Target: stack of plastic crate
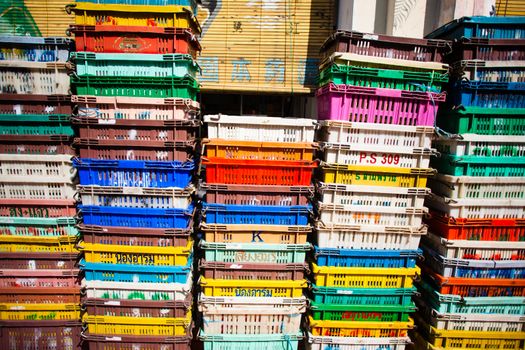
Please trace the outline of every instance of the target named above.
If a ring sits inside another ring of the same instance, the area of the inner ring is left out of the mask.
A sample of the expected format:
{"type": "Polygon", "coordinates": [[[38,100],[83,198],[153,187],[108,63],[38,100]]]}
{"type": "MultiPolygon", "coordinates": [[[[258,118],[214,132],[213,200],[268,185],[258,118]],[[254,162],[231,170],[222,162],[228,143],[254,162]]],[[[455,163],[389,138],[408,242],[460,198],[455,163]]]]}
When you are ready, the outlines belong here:
{"type": "Polygon", "coordinates": [[[205,193],[205,201],[202,206],[201,239],[199,245],[204,255],[199,265],[201,270],[199,308],[202,313],[202,329],[200,335],[206,349],[297,349],[299,340],[303,338],[301,330],[302,315],[307,307],[303,291],[306,286],[305,273],[305,257],[311,246],[307,243],[307,234],[312,231],[309,221],[311,209],[308,199],[313,190],[311,183],[312,172],[318,165],[313,159],[315,121],[308,119],[297,119],[244,116],[209,115],[204,117],[209,137],[203,141],[204,157],[202,163],[206,182],[200,187],[205,193]]]}
{"type": "Polygon", "coordinates": [[[419,349],[454,349],[465,348],[488,349],[523,349],[525,340],[525,162],[523,151],[525,147],[525,39],[525,18],[497,18],[474,17],[455,20],[429,35],[455,40],[454,49],[449,56],[452,72],[448,103],[438,116],[438,125],[446,132],[433,144],[443,155],[433,163],[440,174],[429,183],[433,193],[426,203],[431,211],[431,218],[427,220],[430,233],[422,242],[424,252],[423,277],[418,286],[422,295],[417,304],[419,308],[417,343],[419,349]]]}
{"type": "MultiPolygon", "coordinates": [[[[84,255],[80,265],[85,275],[82,284],[86,291],[83,305],[86,311],[82,318],[86,328],[84,335],[90,349],[189,349],[192,322],[193,248],[193,157],[200,124],[198,120],[199,105],[195,100],[198,89],[196,55],[200,48],[195,36],[201,32],[192,11],[193,1],[162,1],[163,5],[152,5],[116,4],[109,1],[79,2],[68,7],[76,16],[71,32],[75,34],[77,51],[70,61],[75,69],[71,79],[76,93],[72,98],[77,105],[71,120],[80,132],[75,140],[80,157],[73,162],[79,172],[80,185],[78,189],[82,204],[78,206],[82,239],[79,246],[84,255]]],[[[157,4],[152,0],[145,3],[157,4]]]]}
{"type": "Polygon", "coordinates": [[[309,342],[312,349],[331,347],[350,349],[403,349],[411,342],[407,332],[415,326],[410,314],[416,310],[411,298],[415,292],[413,281],[420,271],[415,262],[422,252],[418,249],[421,236],[427,232],[422,220],[427,211],[423,204],[427,192],[427,178],[434,173],[429,167],[430,158],[434,151],[431,146],[438,103],[446,98],[440,89],[448,80],[448,66],[440,63],[443,55],[450,47],[449,42],[401,38],[352,32],[338,32],[329,38],[322,48],[324,59],[320,68],[320,86],[317,96],[320,131],[317,138],[322,154],[317,209],[315,259],[312,265],[313,279],[309,342]]]}
{"type": "Polygon", "coordinates": [[[68,119],[71,109],[69,90],[69,79],[65,67],[72,41],[62,38],[5,37],[0,37],[0,276],[0,337],[3,349],[76,349],[80,341],[80,287],[78,279],[75,218],[74,184],[75,174],[71,160],[73,153],[70,144],[73,132],[68,119]]]}

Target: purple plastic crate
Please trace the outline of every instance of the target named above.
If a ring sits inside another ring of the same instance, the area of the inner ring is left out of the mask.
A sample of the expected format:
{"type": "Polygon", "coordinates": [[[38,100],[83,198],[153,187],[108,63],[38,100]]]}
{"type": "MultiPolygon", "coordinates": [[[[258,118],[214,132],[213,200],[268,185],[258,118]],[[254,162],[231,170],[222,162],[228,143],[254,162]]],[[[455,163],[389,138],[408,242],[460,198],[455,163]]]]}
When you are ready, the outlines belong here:
{"type": "Polygon", "coordinates": [[[318,120],[340,120],[344,121],[415,126],[433,126],[439,102],[445,101],[446,93],[439,93],[419,92],[393,89],[361,87],[349,85],[337,85],[330,83],[317,90],[318,120]]]}

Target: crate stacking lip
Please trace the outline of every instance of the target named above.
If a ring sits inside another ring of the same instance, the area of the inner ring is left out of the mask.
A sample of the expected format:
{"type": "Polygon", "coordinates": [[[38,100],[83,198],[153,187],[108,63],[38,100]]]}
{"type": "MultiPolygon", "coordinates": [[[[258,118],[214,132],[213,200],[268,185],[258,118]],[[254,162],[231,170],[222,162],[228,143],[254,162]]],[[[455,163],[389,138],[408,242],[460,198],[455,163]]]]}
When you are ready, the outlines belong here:
{"type": "MultiPolygon", "coordinates": [[[[19,204],[28,201],[39,201],[48,200],[53,202],[58,201],[65,201],[69,202],[73,201],[76,193],[75,186],[70,180],[55,181],[51,181],[47,183],[36,183],[33,181],[39,181],[40,177],[27,177],[27,181],[22,180],[12,183],[0,182],[0,197],[5,204],[19,204]]],[[[0,181],[5,181],[5,179],[0,177],[0,181]]],[[[51,204],[51,202],[45,202],[51,204]]]]}
{"type": "Polygon", "coordinates": [[[73,236],[79,235],[76,226],[76,220],[72,217],[46,218],[41,218],[35,217],[31,218],[23,217],[8,217],[0,216],[0,234],[16,237],[19,236],[46,237],[73,236]]]}
{"type": "Polygon", "coordinates": [[[302,331],[296,334],[261,334],[243,335],[231,334],[209,335],[200,330],[199,332],[198,339],[203,342],[204,350],[212,350],[217,348],[232,349],[238,349],[240,345],[244,350],[256,350],[262,348],[266,350],[290,350],[297,349],[299,341],[303,339],[302,331]]]}
{"type": "Polygon", "coordinates": [[[29,320],[33,321],[40,320],[78,320],[80,317],[80,305],[76,304],[30,304],[8,303],[6,304],[0,304],[0,319],[3,320],[18,321],[29,320]]]}
{"type": "Polygon", "coordinates": [[[361,87],[349,85],[337,85],[330,83],[317,90],[316,95],[318,103],[318,119],[323,120],[338,120],[354,122],[363,122],[394,125],[425,126],[433,126],[434,124],[439,102],[445,101],[446,93],[421,92],[391,89],[361,87]]]}
{"type": "Polygon", "coordinates": [[[318,165],[317,161],[280,161],[258,160],[226,159],[222,158],[201,158],[202,165],[205,167],[206,178],[206,182],[211,183],[233,184],[244,185],[269,185],[292,186],[310,186],[313,171],[318,165]]]}
{"type": "Polygon", "coordinates": [[[120,207],[135,208],[174,209],[187,209],[191,203],[191,197],[195,190],[193,186],[189,186],[183,189],[177,188],[134,187],[95,186],[78,186],[77,190],[81,197],[82,204],[86,206],[99,206],[120,207]]]}
{"type": "MultiPolygon", "coordinates": [[[[516,83],[523,82],[525,75],[525,63],[522,61],[491,61],[469,60],[459,61],[452,65],[452,73],[456,76],[471,82],[494,83],[503,83],[502,87],[507,83],[516,83]]],[[[517,84],[512,87],[524,89],[524,85],[517,84]]]]}
{"type": "Polygon", "coordinates": [[[9,115],[0,115],[0,134],[4,136],[12,135],[27,136],[31,137],[33,136],[58,135],[73,136],[74,132],[69,121],[69,116],[65,115],[54,115],[16,116],[16,117],[9,115]]]}
{"type": "Polygon", "coordinates": [[[194,162],[179,162],[175,161],[169,162],[145,161],[102,160],[88,159],[83,158],[81,159],[73,159],[73,164],[78,170],[80,183],[86,185],[144,187],[156,187],[160,188],[173,187],[186,188],[191,180],[191,175],[195,167],[194,162]]]}
{"type": "Polygon", "coordinates": [[[314,284],[312,287],[313,302],[318,303],[345,305],[383,305],[406,306],[412,304],[412,296],[416,294],[416,290],[414,287],[410,288],[399,288],[395,289],[385,288],[350,288],[328,287],[318,286],[314,284]]]}
{"type": "Polygon", "coordinates": [[[316,121],[311,119],[289,118],[280,118],[261,116],[251,116],[247,119],[246,116],[225,115],[219,114],[217,115],[203,115],[203,121],[207,126],[208,134],[208,138],[215,139],[242,141],[275,142],[300,143],[313,143],[316,125],[316,121]]]}
{"type": "Polygon", "coordinates": [[[303,244],[307,243],[307,235],[312,231],[312,227],[308,226],[260,225],[226,224],[210,224],[200,223],[200,230],[203,234],[203,239],[208,242],[225,243],[257,243],[298,244],[303,244]]]}
{"type": "Polygon", "coordinates": [[[185,266],[157,266],[153,268],[149,265],[138,265],[95,263],[91,263],[81,260],[79,264],[85,276],[85,280],[96,280],[114,282],[155,283],[184,283],[191,272],[191,266],[194,260],[190,257],[185,266]]]}
{"type": "Polygon", "coordinates": [[[219,243],[207,242],[202,239],[199,243],[200,248],[204,250],[206,260],[210,261],[241,264],[239,263],[256,263],[279,264],[304,263],[307,251],[311,248],[310,244],[279,244],[257,243],[219,243]]]}
{"type": "Polygon", "coordinates": [[[315,284],[319,286],[351,288],[411,288],[413,284],[413,279],[420,275],[420,270],[418,267],[410,268],[377,268],[345,267],[319,266],[312,262],[312,271],[314,275],[315,284]]]}
{"type": "Polygon", "coordinates": [[[117,77],[101,76],[73,76],[71,80],[72,85],[77,94],[82,95],[113,96],[143,97],[166,98],[174,97],[183,98],[189,98],[195,101],[199,88],[199,84],[194,78],[187,76],[183,78],[163,77],[129,77],[121,76],[117,77]]]}
{"type": "Polygon", "coordinates": [[[6,344],[10,344],[16,349],[23,349],[25,345],[34,348],[41,348],[52,347],[58,350],[65,350],[73,348],[80,343],[82,326],[81,321],[55,320],[38,320],[34,321],[0,321],[0,336],[6,344]]]}
{"type": "Polygon", "coordinates": [[[221,184],[211,184],[203,183],[199,188],[205,192],[206,203],[218,203],[230,205],[253,205],[276,206],[303,206],[308,204],[308,199],[314,194],[314,188],[310,186],[280,186],[258,185],[243,185],[221,184]]]}
{"type": "Polygon", "coordinates": [[[191,308],[191,296],[188,295],[187,300],[172,301],[158,300],[152,301],[140,300],[119,300],[95,299],[87,298],[82,301],[88,315],[97,316],[115,316],[138,317],[154,317],[177,318],[184,317],[191,308]]]}
{"type": "Polygon", "coordinates": [[[186,54],[190,54],[195,60],[201,47],[195,34],[184,28],[162,27],[126,26],[104,26],[100,25],[88,26],[72,25],[69,29],[69,33],[73,33],[75,37],[76,51],[80,51],[112,53],[173,54],[171,53],[186,54]]]}
{"type": "Polygon", "coordinates": [[[489,38],[512,39],[519,39],[525,37],[525,19],[518,17],[494,17],[472,16],[458,18],[452,21],[426,35],[427,38],[453,39],[466,38],[489,38]]]}
{"type": "Polygon", "coordinates": [[[447,57],[448,62],[454,62],[464,60],[500,61],[521,61],[525,60],[525,39],[496,39],[474,38],[462,38],[453,42],[453,49],[452,54],[447,57]]]}
{"type": "Polygon", "coordinates": [[[462,81],[453,85],[448,102],[455,106],[460,106],[469,107],[471,106],[483,108],[523,108],[525,101],[525,82],[491,82],[469,81],[462,81]]]}
{"type": "Polygon", "coordinates": [[[329,164],[321,161],[322,181],[325,183],[332,183],[346,185],[363,185],[374,186],[397,187],[410,188],[415,187],[422,188],[426,187],[427,178],[431,177],[436,172],[432,169],[424,168],[425,169],[413,168],[399,168],[379,166],[346,165],[340,164],[329,164]]]}
{"type": "Polygon", "coordinates": [[[299,206],[279,206],[257,205],[230,205],[211,203],[202,203],[202,214],[204,221],[208,224],[250,224],[273,225],[308,225],[309,214],[313,211],[311,205],[299,206]]]}
{"type": "Polygon", "coordinates": [[[188,336],[171,336],[167,337],[163,336],[137,336],[129,335],[121,336],[123,335],[109,337],[103,335],[83,334],[81,338],[88,342],[90,350],[103,350],[109,347],[116,349],[123,349],[136,347],[140,347],[153,349],[174,350],[190,347],[191,338],[188,336]]]}
{"type": "Polygon", "coordinates": [[[55,37],[38,37],[16,36],[2,36],[0,39],[0,60],[13,60],[31,62],[66,62],[73,45],[73,41],[69,38],[55,37]]]}
{"type": "Polygon", "coordinates": [[[71,183],[77,172],[73,169],[70,155],[40,155],[0,154],[0,181],[4,183],[45,183],[56,183],[64,182],[71,183]]]}
{"type": "Polygon", "coordinates": [[[311,333],[315,336],[351,337],[357,337],[361,338],[368,337],[382,338],[385,337],[389,338],[394,337],[408,337],[408,330],[415,328],[414,327],[414,321],[410,318],[404,322],[399,321],[395,322],[367,321],[351,321],[315,320],[309,315],[308,320],[311,333]]]}
{"type": "Polygon", "coordinates": [[[199,281],[203,294],[208,297],[251,297],[272,298],[276,297],[289,298],[300,298],[303,294],[303,289],[307,287],[307,280],[285,280],[281,281],[265,280],[235,280],[213,279],[207,279],[201,276],[199,281]]]}
{"type": "Polygon", "coordinates": [[[321,223],[316,223],[316,230],[318,237],[318,244],[320,248],[336,248],[359,249],[391,249],[395,250],[406,249],[414,250],[418,248],[421,237],[427,234],[427,229],[424,225],[418,228],[406,227],[389,227],[373,225],[364,226],[358,225],[337,225],[329,228],[321,223]]]}
{"type": "Polygon", "coordinates": [[[435,195],[432,195],[426,199],[425,205],[449,217],[455,218],[474,219],[496,219],[500,218],[513,219],[525,218],[525,199],[493,199],[485,201],[481,201],[473,198],[463,199],[452,199],[435,195]]]}
{"type": "Polygon", "coordinates": [[[19,137],[9,135],[4,137],[0,136],[0,141],[5,143],[0,144],[0,153],[7,154],[24,154],[49,155],[66,154],[72,156],[76,154],[74,149],[70,145],[70,138],[62,135],[38,136],[35,137],[41,140],[33,140],[33,134],[31,138],[32,143],[28,143],[27,137],[26,135],[22,136],[26,140],[20,140],[19,137]],[[41,139],[46,139],[42,141],[41,139]]]}
{"type": "Polygon", "coordinates": [[[93,263],[100,263],[130,265],[167,266],[185,266],[190,258],[193,245],[193,241],[189,240],[187,246],[169,247],[142,247],[138,249],[132,246],[128,246],[97,244],[93,244],[82,242],[78,245],[79,250],[84,252],[84,258],[86,262],[93,263]]]}
{"type": "Polygon", "coordinates": [[[69,77],[66,70],[65,63],[59,62],[34,62],[14,61],[0,60],[0,68],[2,71],[0,78],[0,89],[2,93],[17,94],[59,95],[65,95],[69,94],[69,77]]]}
{"type": "Polygon", "coordinates": [[[76,74],[80,76],[95,76],[99,75],[119,77],[121,76],[140,77],[168,77],[183,78],[187,76],[195,78],[201,69],[190,54],[151,54],[147,55],[131,53],[120,53],[118,54],[110,53],[77,52],[72,54],[71,58],[75,65],[76,69],[76,74]]]}
{"type": "Polygon", "coordinates": [[[383,338],[369,337],[360,338],[356,337],[339,337],[315,336],[309,333],[308,338],[309,344],[311,350],[318,350],[334,348],[350,349],[354,346],[360,346],[364,349],[383,349],[381,348],[392,350],[405,350],[407,345],[411,344],[411,341],[409,337],[387,337],[383,338]]]}
{"type": "Polygon", "coordinates": [[[202,272],[203,276],[208,279],[246,280],[301,280],[305,278],[305,272],[307,269],[307,265],[303,263],[277,264],[265,263],[231,263],[201,260],[199,264],[199,268],[202,272]]]}
{"type": "Polygon", "coordinates": [[[365,322],[369,321],[394,322],[408,322],[410,314],[415,312],[416,308],[414,304],[408,305],[376,305],[372,304],[364,305],[346,305],[311,302],[309,306],[314,320],[341,321],[346,321],[350,322],[357,321],[365,322]]]}
{"type": "Polygon", "coordinates": [[[430,39],[401,38],[392,36],[363,33],[355,31],[335,31],[323,44],[320,50],[324,58],[329,57],[333,52],[353,53],[361,55],[384,57],[407,60],[429,62],[427,61],[441,62],[446,54],[452,50],[450,42],[445,40],[430,39]]]}
{"type": "Polygon", "coordinates": [[[39,253],[41,252],[33,253],[8,253],[2,252],[0,255],[0,266],[7,271],[8,270],[19,270],[26,271],[24,270],[36,271],[44,269],[51,269],[68,270],[76,268],[77,255],[69,253],[39,253]]]}
{"type": "Polygon", "coordinates": [[[17,304],[15,303],[30,304],[74,304],[81,305],[81,295],[79,287],[75,286],[76,287],[65,287],[29,288],[12,287],[4,288],[5,287],[0,288],[0,303],[10,303],[17,304]]]}
{"type": "Polygon", "coordinates": [[[18,236],[0,235],[0,253],[23,253],[21,252],[29,253],[79,253],[75,245],[78,238],[77,236],[44,236],[40,237],[28,236],[18,236]]]}
{"type": "Polygon", "coordinates": [[[368,249],[348,249],[326,248],[320,248],[314,245],[314,250],[317,266],[349,267],[390,268],[411,268],[415,267],[417,259],[422,255],[422,250],[390,250],[368,249]]]}
{"type": "Polygon", "coordinates": [[[74,268],[66,269],[40,269],[36,270],[24,269],[8,269],[4,268],[0,273],[0,288],[16,288],[22,290],[31,290],[35,291],[44,288],[78,288],[78,276],[79,270],[74,268]]]}

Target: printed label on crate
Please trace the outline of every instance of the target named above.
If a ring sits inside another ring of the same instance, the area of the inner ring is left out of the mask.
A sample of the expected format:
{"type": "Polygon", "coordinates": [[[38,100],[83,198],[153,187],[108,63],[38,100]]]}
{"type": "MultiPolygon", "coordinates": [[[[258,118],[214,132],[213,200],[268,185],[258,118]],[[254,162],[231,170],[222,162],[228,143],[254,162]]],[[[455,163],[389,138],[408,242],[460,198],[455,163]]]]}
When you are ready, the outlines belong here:
{"type": "Polygon", "coordinates": [[[249,262],[270,263],[275,263],[277,260],[277,254],[274,252],[252,252],[240,251],[236,253],[234,258],[235,262],[249,262]]]}
{"type": "Polygon", "coordinates": [[[378,312],[344,312],[342,315],[342,320],[349,321],[381,321],[382,319],[382,313],[378,312]]]}
{"type": "Polygon", "coordinates": [[[114,46],[119,48],[121,51],[125,51],[131,53],[140,51],[144,51],[144,49],[148,46],[146,41],[144,39],[134,36],[130,35],[128,36],[124,36],[120,37],[115,41],[115,45],[114,46]]]}
{"type": "Polygon", "coordinates": [[[153,265],[154,263],[154,259],[153,255],[142,254],[122,253],[118,253],[116,254],[115,255],[117,264],[132,264],[149,265],[153,265]]]}
{"type": "Polygon", "coordinates": [[[273,293],[273,291],[269,289],[254,289],[240,288],[236,288],[235,291],[235,296],[238,297],[272,297],[273,293]]]}
{"type": "Polygon", "coordinates": [[[27,315],[24,318],[24,320],[54,320],[58,317],[57,316],[56,312],[51,312],[49,313],[43,314],[39,314],[35,313],[27,315]]]}
{"type": "Polygon", "coordinates": [[[397,176],[393,175],[369,174],[371,173],[355,173],[355,180],[358,181],[370,181],[383,182],[387,182],[396,183],[397,181],[397,176]]]}
{"type": "Polygon", "coordinates": [[[14,208],[9,208],[10,214],[10,216],[14,217],[18,217],[47,218],[49,217],[49,211],[48,209],[43,207],[33,208],[26,208],[16,207],[14,208]]]}
{"type": "Polygon", "coordinates": [[[398,154],[374,153],[376,152],[360,152],[359,157],[359,164],[372,165],[380,164],[381,165],[398,165],[400,161],[400,155],[398,154]]]}

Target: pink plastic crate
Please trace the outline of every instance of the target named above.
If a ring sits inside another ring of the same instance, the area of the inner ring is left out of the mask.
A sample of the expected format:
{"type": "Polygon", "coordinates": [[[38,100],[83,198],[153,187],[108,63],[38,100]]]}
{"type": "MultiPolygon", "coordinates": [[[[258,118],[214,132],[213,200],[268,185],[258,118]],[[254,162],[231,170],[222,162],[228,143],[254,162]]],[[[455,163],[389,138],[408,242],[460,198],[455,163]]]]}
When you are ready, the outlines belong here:
{"type": "Polygon", "coordinates": [[[340,120],[354,122],[418,126],[433,126],[439,102],[445,101],[446,93],[439,93],[419,92],[382,88],[374,88],[345,85],[337,85],[330,83],[317,90],[318,120],[340,120]]]}

